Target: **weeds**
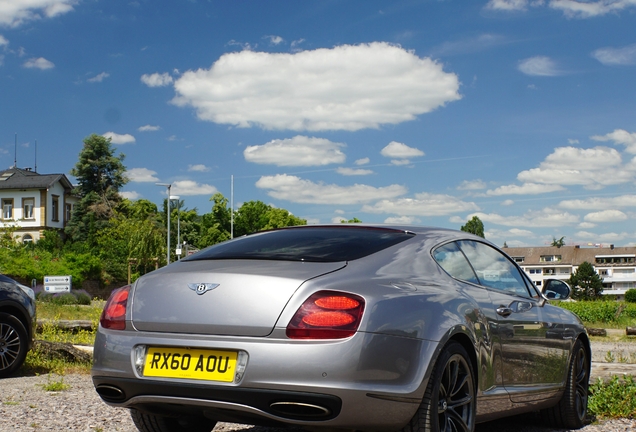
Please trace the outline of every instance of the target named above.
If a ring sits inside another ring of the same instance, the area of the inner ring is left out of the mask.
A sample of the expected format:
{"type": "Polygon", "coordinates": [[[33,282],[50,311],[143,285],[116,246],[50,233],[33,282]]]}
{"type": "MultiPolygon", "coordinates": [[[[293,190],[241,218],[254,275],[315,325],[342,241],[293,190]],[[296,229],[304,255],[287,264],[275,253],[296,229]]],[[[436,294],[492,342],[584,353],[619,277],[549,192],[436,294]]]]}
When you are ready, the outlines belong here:
{"type": "Polygon", "coordinates": [[[58,392],[68,390],[70,387],[70,385],[65,383],[63,377],[60,377],[60,379],[55,381],[51,381],[51,374],[50,376],[49,374],[48,379],[46,384],[42,384],[42,388],[46,391],[53,392],[58,392]]]}
{"type": "Polygon", "coordinates": [[[600,379],[590,385],[589,389],[590,395],[588,402],[588,410],[590,414],[605,418],[636,418],[636,383],[631,375],[629,375],[620,380],[618,376],[613,376],[610,381],[605,383],[600,379]]]}

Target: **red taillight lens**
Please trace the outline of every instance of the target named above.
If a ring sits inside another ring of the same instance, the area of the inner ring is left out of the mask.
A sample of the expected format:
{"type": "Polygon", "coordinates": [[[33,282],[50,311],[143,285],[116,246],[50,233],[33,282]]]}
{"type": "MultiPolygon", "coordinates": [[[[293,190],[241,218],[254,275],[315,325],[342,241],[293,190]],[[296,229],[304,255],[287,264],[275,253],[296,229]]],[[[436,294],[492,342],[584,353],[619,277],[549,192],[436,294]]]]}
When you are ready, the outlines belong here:
{"type": "Polygon", "coordinates": [[[115,330],[125,330],[125,320],[127,304],[131,287],[129,286],[125,286],[113,291],[112,292],[102,312],[100,319],[100,323],[103,328],[115,330]]]}
{"type": "Polygon", "coordinates": [[[336,339],[350,337],[357,331],[362,317],[365,303],[363,298],[353,294],[328,291],[322,291],[314,294],[306,300],[293,317],[286,329],[287,337],[295,339],[336,339]]]}

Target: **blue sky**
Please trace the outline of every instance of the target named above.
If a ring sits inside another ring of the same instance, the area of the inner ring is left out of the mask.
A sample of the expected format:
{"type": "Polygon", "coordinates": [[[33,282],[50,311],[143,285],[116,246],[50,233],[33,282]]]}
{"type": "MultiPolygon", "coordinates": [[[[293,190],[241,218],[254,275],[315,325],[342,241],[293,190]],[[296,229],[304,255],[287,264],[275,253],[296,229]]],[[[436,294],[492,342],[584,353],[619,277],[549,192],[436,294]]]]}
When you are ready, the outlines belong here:
{"type": "Polygon", "coordinates": [[[18,167],[34,167],[36,141],[39,173],[68,173],[77,160],[84,138],[93,133],[111,137],[117,151],[124,153],[129,179],[123,195],[160,203],[167,191],[155,182],[172,183],[172,193],[203,214],[211,209],[210,196],[217,191],[229,197],[234,175],[234,202],[257,200],[286,209],[312,223],[327,223],[355,217],[365,222],[398,222],[458,228],[474,215],[481,217],[489,240],[510,246],[543,245],[564,235],[567,244],[636,244],[636,0],[607,0],[217,1],[0,0],[0,167],[13,166],[16,132],[18,167]]]}

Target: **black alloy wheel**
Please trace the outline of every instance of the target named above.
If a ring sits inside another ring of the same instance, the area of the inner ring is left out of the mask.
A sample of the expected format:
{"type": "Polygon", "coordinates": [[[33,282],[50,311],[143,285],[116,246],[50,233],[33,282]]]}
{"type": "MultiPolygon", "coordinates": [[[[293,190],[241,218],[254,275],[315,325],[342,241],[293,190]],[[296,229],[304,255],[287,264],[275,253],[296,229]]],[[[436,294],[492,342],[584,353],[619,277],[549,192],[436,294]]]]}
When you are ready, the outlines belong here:
{"type": "Polygon", "coordinates": [[[6,313],[0,313],[0,378],[7,377],[21,366],[25,359],[28,347],[27,336],[26,330],[20,321],[13,316],[6,313]]]}
{"type": "Polygon", "coordinates": [[[474,431],[476,406],[474,377],[471,362],[465,349],[458,342],[450,342],[443,351],[437,361],[427,387],[425,395],[419,408],[412,420],[403,430],[403,432],[470,432],[474,431]]]}
{"type": "Polygon", "coordinates": [[[590,375],[590,354],[580,339],[575,344],[572,352],[572,356],[569,365],[566,386],[562,397],[557,405],[543,411],[545,418],[550,425],[566,429],[578,429],[585,425],[587,418],[587,407],[589,392],[588,388],[590,375]]]}

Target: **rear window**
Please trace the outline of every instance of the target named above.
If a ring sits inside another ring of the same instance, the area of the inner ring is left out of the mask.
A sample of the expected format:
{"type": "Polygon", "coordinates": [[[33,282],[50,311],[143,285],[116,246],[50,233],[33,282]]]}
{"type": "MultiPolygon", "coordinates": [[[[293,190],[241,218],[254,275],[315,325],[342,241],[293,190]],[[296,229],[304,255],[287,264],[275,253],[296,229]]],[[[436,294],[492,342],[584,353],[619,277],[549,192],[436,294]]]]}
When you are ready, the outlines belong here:
{"type": "Polygon", "coordinates": [[[220,259],[250,259],[318,262],[335,262],[355,260],[372,254],[413,237],[414,233],[385,228],[358,227],[344,226],[342,227],[316,227],[283,229],[258,233],[215,245],[189,257],[185,261],[220,259]]]}

